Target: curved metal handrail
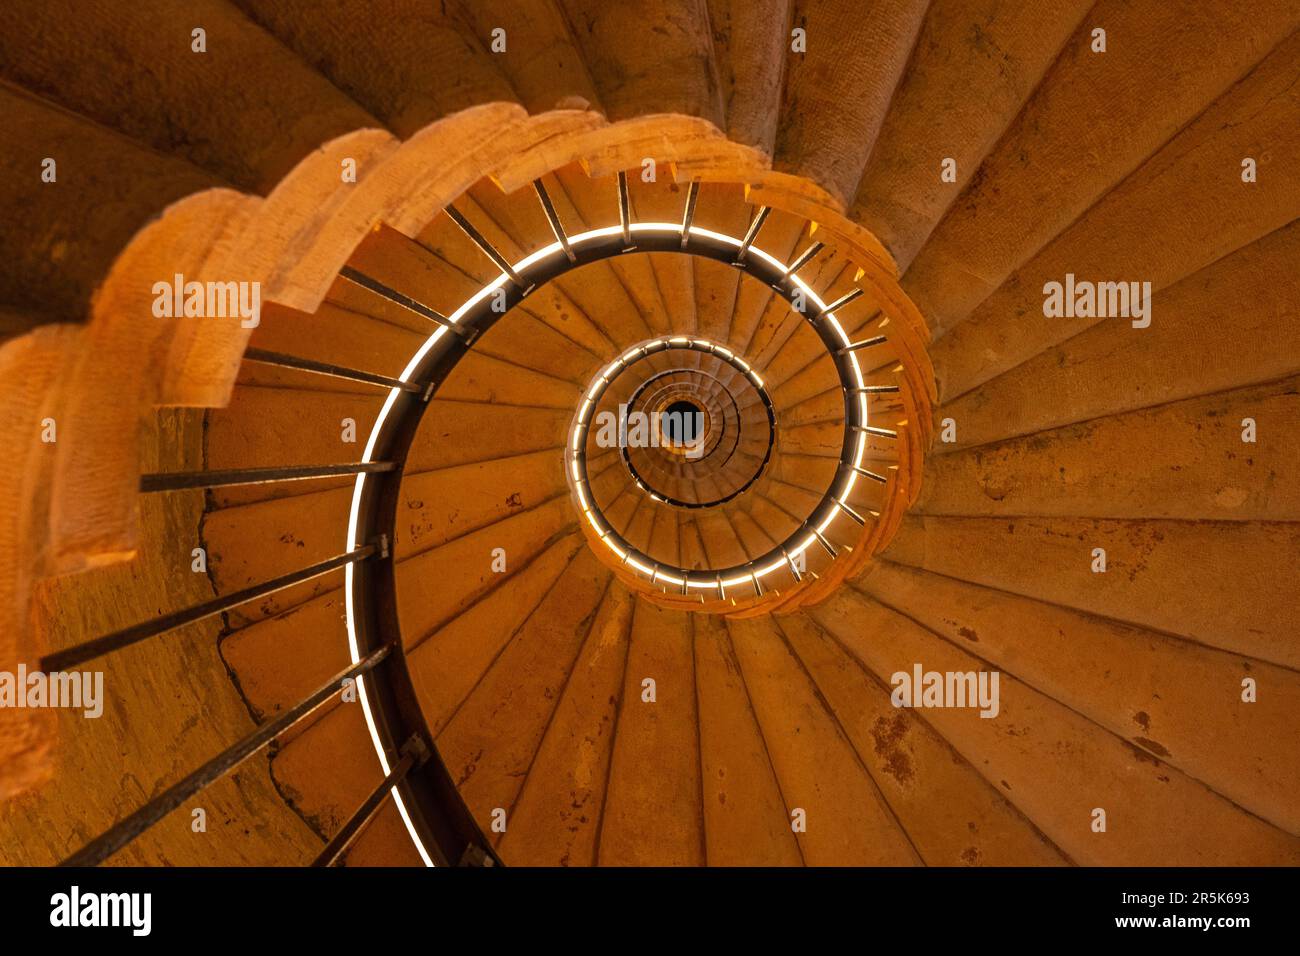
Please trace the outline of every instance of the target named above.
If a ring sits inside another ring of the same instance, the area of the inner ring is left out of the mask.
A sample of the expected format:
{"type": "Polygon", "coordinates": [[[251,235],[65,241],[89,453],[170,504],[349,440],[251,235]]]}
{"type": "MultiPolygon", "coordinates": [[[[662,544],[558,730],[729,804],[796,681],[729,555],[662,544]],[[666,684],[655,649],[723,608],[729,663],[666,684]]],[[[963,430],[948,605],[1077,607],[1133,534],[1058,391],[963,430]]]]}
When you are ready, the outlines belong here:
{"type": "MultiPolygon", "coordinates": [[[[647,494],[669,505],[689,509],[713,507],[729,502],[744,492],[760,478],[769,463],[775,441],[776,420],[775,409],[760,379],[752,375],[752,370],[736,361],[734,356],[727,358],[714,351],[712,342],[707,349],[700,346],[706,340],[692,339],[684,345],[673,345],[669,338],[669,346],[648,351],[646,355],[670,351],[677,348],[714,354],[745,375],[760,397],[766,411],[768,423],[768,438],[764,454],[755,472],[738,487],[725,495],[706,501],[688,501],[676,498],[661,491],[639,472],[632,461],[626,444],[620,448],[622,459],[635,483],[647,494]]],[[[674,373],[679,370],[670,370],[658,373],[639,386],[629,399],[628,406],[632,407],[646,387],[659,378],[674,373]]],[[[730,391],[723,387],[736,410],[738,425],[740,412],[730,391]]],[[[739,447],[739,431],[728,457],[739,447]]]]}
{"type": "MultiPolygon", "coordinates": [[[[150,639],[341,567],[345,574],[346,618],[351,666],[129,814],[64,862],[82,864],[101,863],[180,804],[305,719],[348,686],[354,685],[385,777],[326,846],[317,863],[335,863],[386,799],[392,798],[422,859],[428,864],[500,863],[461,797],[437,750],[414,688],[403,649],[397,609],[396,562],[390,548],[397,526],[400,486],[410,448],[431,398],[482,333],[540,286],[577,267],[630,252],[668,252],[712,258],[746,270],[795,304],[796,294],[819,309],[807,318],[833,358],[844,390],[846,428],[835,482],[801,528],[808,536],[796,549],[819,541],[833,557],[837,553],[823,533],[840,512],[864,522],[845,502],[858,474],[883,480],[860,467],[867,433],[892,437],[894,433],[867,425],[866,387],[856,360],[856,351],[884,340],[849,341],[833,311],[862,293],[856,291],[828,306],[795,274],[823,245],[815,242],[787,266],[752,244],[769,210],[760,208],[743,240],[692,226],[698,184],[691,184],[682,223],[631,223],[625,175],[619,174],[619,224],[569,237],[551,208],[545,209],[558,241],[512,265],[461,214],[449,207],[447,213],[502,271],[448,317],[347,266],[340,275],[427,318],[436,328],[397,378],[259,350],[250,351],[247,360],[356,381],[389,391],[359,462],[345,464],[144,475],[141,492],[162,493],[189,488],[305,480],[355,474],[346,543],[339,556],[261,584],[65,649],[42,659],[43,670],[57,670],[150,639]]],[[[777,565],[760,569],[757,560],[741,567],[761,595],[760,577],[778,565],[800,578],[787,542],[773,551],[777,565]]],[[[761,377],[729,349],[705,342],[713,353],[744,369],[767,400],[761,377]]],[[[709,581],[682,576],[682,588],[715,588],[722,597],[735,582],[717,574],[709,581]]],[[[593,407],[589,393],[577,414],[580,419],[593,407]]],[[[643,568],[652,581],[660,577],[658,566],[643,568]]],[[[571,479],[579,465],[569,445],[571,479]]],[[[550,206],[543,187],[535,184],[544,208],[550,206]]],[[[600,539],[616,545],[611,528],[600,539]]],[[[665,341],[699,342],[683,335],[665,341]]]]}
{"type": "MultiPolygon", "coordinates": [[[[715,589],[725,600],[727,588],[750,582],[761,595],[761,577],[783,567],[799,580],[795,557],[816,542],[834,557],[837,553],[823,532],[842,513],[861,525],[865,520],[846,504],[866,451],[867,408],[865,383],[853,344],[833,312],[862,294],[858,289],[828,305],[796,273],[822,246],[816,242],[789,266],[753,245],[756,227],[743,240],[691,225],[697,183],[690,188],[683,223],[631,223],[625,177],[620,174],[620,224],[568,236],[555,218],[557,241],[511,264],[459,213],[450,216],[502,271],[441,322],[397,378],[424,386],[420,393],[393,387],[374,425],[362,459],[394,461],[392,471],[357,475],[347,540],[351,542],[383,536],[392,541],[398,518],[398,495],[406,459],[429,401],[479,336],[537,289],[572,269],[628,253],[666,252],[711,258],[744,270],[777,291],[807,318],[834,361],[844,393],[846,427],[835,482],[799,529],[807,534],[797,542],[784,542],[765,556],[707,580],[684,573],[677,582],[682,589],[715,589]],[[797,305],[811,302],[818,310],[811,316],[797,305]]],[[[395,562],[391,555],[381,561],[347,568],[346,596],[350,651],[354,662],[385,643],[400,646],[395,562]]],[[[362,697],[376,750],[387,774],[398,760],[399,727],[424,725],[403,655],[398,653],[389,686],[377,687],[377,709],[362,697]]],[[[423,838],[440,839],[436,806],[446,798],[447,773],[436,756],[424,766],[434,768],[438,795],[406,784],[393,794],[409,832],[426,862],[433,857],[423,838]],[[408,791],[418,803],[409,809],[402,800],[408,791]]],[[[653,581],[666,580],[656,564],[638,564],[631,556],[624,561],[653,581]]],[[[709,343],[716,354],[747,364],[727,348],[709,343]]],[[[568,446],[570,481],[579,467],[572,444],[568,446]]],[[[453,846],[464,846],[459,835],[467,830],[463,819],[451,835],[453,846]]],[[[617,548],[613,529],[600,529],[600,540],[617,548]]],[[[588,392],[577,414],[581,418],[595,406],[588,392]]],[[[689,335],[665,338],[690,341],[689,335]]]]}

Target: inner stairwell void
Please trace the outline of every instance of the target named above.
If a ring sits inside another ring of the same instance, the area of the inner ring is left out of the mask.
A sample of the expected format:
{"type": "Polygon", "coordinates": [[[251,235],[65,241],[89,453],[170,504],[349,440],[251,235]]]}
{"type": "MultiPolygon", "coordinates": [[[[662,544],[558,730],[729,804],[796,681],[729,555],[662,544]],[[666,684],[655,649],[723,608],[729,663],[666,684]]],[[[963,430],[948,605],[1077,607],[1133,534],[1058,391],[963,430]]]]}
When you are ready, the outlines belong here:
{"type": "Polygon", "coordinates": [[[1293,4],[847,0],[477,0],[473,2],[217,0],[100,5],[22,0],[0,8],[0,209],[0,486],[0,674],[74,674],[103,689],[95,708],[0,698],[0,862],[132,865],[1251,865],[1300,863],[1299,491],[1294,474],[1300,427],[1300,10],[1293,4]]]}

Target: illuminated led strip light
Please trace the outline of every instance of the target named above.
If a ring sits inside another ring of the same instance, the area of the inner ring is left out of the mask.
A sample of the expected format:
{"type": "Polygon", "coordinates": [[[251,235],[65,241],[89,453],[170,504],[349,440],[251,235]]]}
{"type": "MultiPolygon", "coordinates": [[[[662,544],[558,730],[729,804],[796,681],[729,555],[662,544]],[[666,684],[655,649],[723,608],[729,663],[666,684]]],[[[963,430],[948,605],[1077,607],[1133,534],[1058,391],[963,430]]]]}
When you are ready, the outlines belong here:
{"type": "MultiPolygon", "coordinates": [[[[651,350],[645,354],[652,354],[674,349],[688,349],[716,356],[737,372],[742,374],[759,397],[760,403],[767,415],[768,441],[765,453],[758,467],[750,477],[731,491],[716,499],[700,502],[689,502],[675,498],[654,488],[633,463],[627,447],[621,448],[623,461],[633,480],[643,492],[655,500],[678,507],[694,509],[717,506],[731,500],[742,493],[760,477],[768,465],[775,438],[775,412],[769,396],[757,383],[762,381],[750,366],[729,350],[701,339],[688,339],[682,344],[682,337],[662,337],[642,344],[651,350]],[[703,348],[701,344],[708,344],[711,348],[703,348]]],[[[727,387],[716,377],[700,369],[667,369],[653,376],[634,391],[627,401],[629,408],[634,407],[644,394],[643,390],[658,379],[678,374],[699,375],[711,380],[729,400],[736,418],[736,439],[728,459],[739,445],[742,412],[727,387]]],[[[583,415],[590,407],[585,402],[580,411],[583,415]]],[[[718,416],[725,418],[725,407],[718,416]]]]}
{"type": "MultiPolygon", "coordinates": [[[[592,523],[600,538],[633,569],[660,583],[720,592],[749,583],[760,589],[759,580],[779,569],[794,570],[794,560],[814,543],[841,511],[837,504],[805,538],[786,550],[776,549],[777,557],[762,566],[704,582],[665,574],[657,565],[643,563],[632,551],[618,549],[612,530],[603,532],[592,523]]],[[[631,223],[624,221],[617,225],[600,228],[569,237],[569,248],[580,251],[584,245],[617,236],[676,236],[703,237],[739,250],[743,240],[696,226],[665,222],[631,223]]],[[[513,280],[503,271],[447,317],[448,325],[440,325],[414,354],[397,380],[411,384],[415,371],[438,343],[480,303],[513,280]]],[[[852,342],[824,301],[784,263],[751,243],[746,249],[746,256],[760,259],[794,283],[817,309],[818,321],[824,323],[845,348],[852,342]]],[[[357,623],[356,567],[350,563],[345,569],[345,603],[350,659],[355,664],[361,660],[357,623]]],[[[369,697],[367,677],[357,681],[358,696],[372,742],[384,776],[392,771],[369,697]]],[[[394,405],[406,390],[393,386],[374,421],[361,460],[369,463],[394,405]]],[[[843,483],[825,498],[848,500],[866,451],[866,435],[860,431],[843,483]]],[[[349,516],[346,544],[348,551],[357,546],[363,495],[369,475],[360,472],[356,478],[349,516]]],[[[434,866],[434,860],[415,826],[401,793],[394,789],[391,796],[416,849],[426,866],[434,866]]],[[[558,240],[510,265],[515,276],[553,257],[567,254],[558,240]]],[[[853,372],[849,388],[860,389],[866,386],[854,352],[845,355],[853,372]]],[[[857,401],[858,422],[867,423],[866,394],[851,390],[849,401],[857,401]]],[[[761,376],[750,368],[756,384],[763,388],[761,376]]],[[[675,336],[667,341],[691,341],[691,336],[675,336]]],[[[605,371],[613,370],[630,353],[626,353],[605,371]]],[[[720,354],[735,356],[729,350],[713,345],[720,354]]],[[[585,399],[579,415],[591,409],[585,399]]],[[[609,381],[607,373],[597,377],[609,381]]]]}
{"type": "MultiPolygon", "coordinates": [[[[685,568],[668,568],[634,548],[617,533],[602,524],[586,490],[586,479],[582,461],[589,415],[606,387],[628,363],[668,343],[682,347],[699,347],[733,358],[752,374],[751,381],[762,390],[762,380],[743,359],[724,347],[690,336],[668,336],[631,348],[599,373],[588,390],[573,424],[567,446],[570,462],[567,476],[578,498],[585,518],[600,541],[616,555],[621,563],[656,582],[674,586],[684,590],[715,591],[725,600],[726,589],[750,585],[761,594],[761,579],[777,571],[790,571],[795,560],[817,542],[841,512],[857,522],[859,517],[844,505],[859,477],[867,446],[865,433],[858,432],[853,455],[839,487],[828,491],[823,500],[833,504],[822,521],[801,537],[798,533],[759,559],[714,573],[708,578],[693,577],[685,568]]],[[[816,319],[831,329],[841,342],[841,349],[852,344],[832,310],[803,279],[789,273],[788,266],[752,244],[747,253],[768,262],[795,283],[814,306],[816,319]]],[[[849,401],[857,401],[859,420],[865,424],[867,417],[866,393],[853,391],[866,386],[854,351],[842,352],[852,370],[849,401]]],[[[740,248],[743,240],[691,226],[691,234],[705,236],[740,248]]],[[[640,228],[680,232],[680,228],[664,224],[633,224],[633,234],[640,228]]],[[[839,302],[849,301],[857,296],[849,295],[839,302]]]]}

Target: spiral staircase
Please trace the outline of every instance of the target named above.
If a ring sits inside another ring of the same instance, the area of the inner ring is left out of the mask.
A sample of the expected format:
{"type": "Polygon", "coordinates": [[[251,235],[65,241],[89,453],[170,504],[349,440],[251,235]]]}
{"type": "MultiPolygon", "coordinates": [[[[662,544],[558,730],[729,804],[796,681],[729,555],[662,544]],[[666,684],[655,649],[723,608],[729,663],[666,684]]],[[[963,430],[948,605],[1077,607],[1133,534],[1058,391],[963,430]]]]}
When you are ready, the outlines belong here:
{"type": "Polygon", "coordinates": [[[1300,8],[1288,0],[1207,3],[771,0],[481,0],[427,4],[398,0],[151,0],[119,5],[18,1],[0,7],[0,92],[7,129],[0,151],[0,487],[0,669],[103,670],[105,715],[0,708],[0,859],[7,863],[422,865],[1294,865],[1300,862],[1299,486],[1293,479],[1300,428],[1300,8]],[[1151,320],[1043,317],[1043,285],[1066,277],[1152,283],[1151,320]],[[891,676],[919,665],[937,672],[999,672],[999,711],[893,706],[891,676]],[[156,314],[156,282],[260,282],[261,319],[156,314]],[[700,413],[700,446],[610,447],[596,422],[674,408],[700,413]]]}

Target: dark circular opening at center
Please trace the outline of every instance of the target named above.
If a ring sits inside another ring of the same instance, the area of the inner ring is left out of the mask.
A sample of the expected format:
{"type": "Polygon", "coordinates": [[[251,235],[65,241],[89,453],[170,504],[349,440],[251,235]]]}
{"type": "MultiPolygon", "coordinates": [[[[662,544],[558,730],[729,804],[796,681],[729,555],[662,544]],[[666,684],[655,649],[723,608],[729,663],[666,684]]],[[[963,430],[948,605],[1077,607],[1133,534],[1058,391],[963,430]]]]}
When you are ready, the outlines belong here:
{"type": "Polygon", "coordinates": [[[673,401],[663,412],[662,433],[669,444],[676,446],[695,443],[699,439],[703,429],[703,415],[699,407],[692,402],[684,400],[673,401]]]}

